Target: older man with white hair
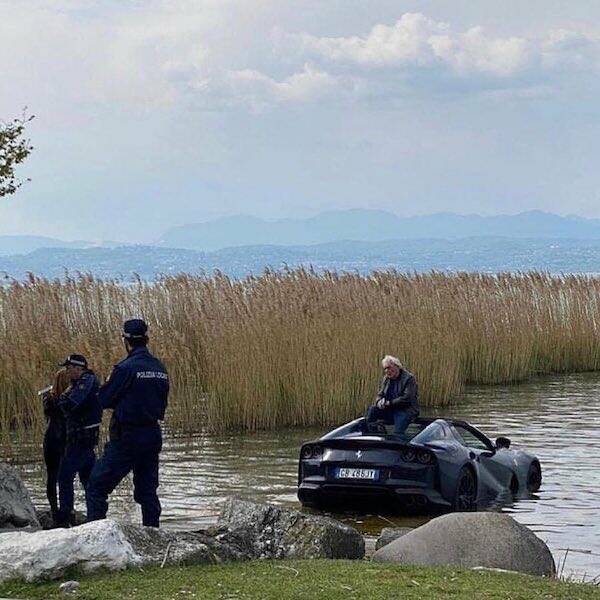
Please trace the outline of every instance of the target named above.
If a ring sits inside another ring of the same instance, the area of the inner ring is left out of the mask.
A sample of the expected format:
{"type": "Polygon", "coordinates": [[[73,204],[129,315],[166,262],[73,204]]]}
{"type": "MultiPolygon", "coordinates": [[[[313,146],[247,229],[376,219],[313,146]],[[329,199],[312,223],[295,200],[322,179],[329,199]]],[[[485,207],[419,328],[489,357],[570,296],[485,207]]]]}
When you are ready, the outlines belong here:
{"type": "Polygon", "coordinates": [[[366,416],[366,426],[368,432],[372,423],[380,420],[388,424],[394,424],[394,434],[403,434],[408,426],[419,415],[418,402],[418,387],[414,375],[404,368],[399,359],[393,356],[388,355],[383,358],[382,363],[384,378],[379,392],[373,405],[369,407],[366,416]]]}

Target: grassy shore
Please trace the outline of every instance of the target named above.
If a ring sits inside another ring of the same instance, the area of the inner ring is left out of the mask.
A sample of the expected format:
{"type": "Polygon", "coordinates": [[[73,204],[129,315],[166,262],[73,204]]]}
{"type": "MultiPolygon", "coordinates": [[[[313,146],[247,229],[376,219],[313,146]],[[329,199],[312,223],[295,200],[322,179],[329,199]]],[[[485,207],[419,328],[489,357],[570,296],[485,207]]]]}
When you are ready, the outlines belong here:
{"type": "Polygon", "coordinates": [[[535,374],[600,370],[600,279],[582,276],[553,277],[541,274],[461,275],[377,273],[367,277],[295,270],[236,281],[220,275],[208,278],[183,275],[166,278],[155,284],[140,282],[131,286],[84,277],[63,282],[36,279],[0,288],[0,431],[43,427],[41,405],[34,392],[49,382],[59,360],[72,351],[86,354],[101,378],[124,353],[119,333],[123,318],[142,315],[150,324],[151,347],[167,364],[174,387],[167,422],[174,431],[221,430],[254,430],[293,426],[328,425],[356,417],[372,402],[381,374],[379,364],[383,354],[396,354],[418,378],[423,406],[447,406],[462,390],[464,385],[515,382],[535,374]]]}
{"type": "MultiPolygon", "coordinates": [[[[536,577],[483,571],[477,572],[446,568],[399,567],[360,561],[268,561],[209,566],[155,568],[89,576],[79,579],[81,585],[75,597],[88,600],[129,599],[149,600],[184,599],[320,599],[343,599],[354,598],[385,599],[398,598],[419,600],[433,598],[505,599],[520,600],[557,599],[573,600],[600,599],[600,588],[590,585],[583,585],[536,577]]],[[[59,582],[39,584],[0,583],[0,596],[8,598],[51,598],[66,597],[59,592],[59,582]]]]}

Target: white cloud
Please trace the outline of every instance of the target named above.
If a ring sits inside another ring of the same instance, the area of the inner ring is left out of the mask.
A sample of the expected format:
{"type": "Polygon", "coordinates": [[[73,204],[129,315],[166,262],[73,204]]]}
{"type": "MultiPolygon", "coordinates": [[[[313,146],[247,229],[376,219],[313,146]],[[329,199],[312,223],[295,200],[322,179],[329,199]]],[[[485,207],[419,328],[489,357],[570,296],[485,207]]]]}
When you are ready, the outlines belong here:
{"type": "Polygon", "coordinates": [[[419,13],[405,13],[393,24],[378,23],[367,32],[335,37],[315,35],[309,31],[291,33],[293,10],[280,21],[279,3],[269,0],[197,0],[156,0],[129,3],[63,0],[59,2],[36,1],[25,6],[20,2],[0,2],[0,68],[9,85],[0,92],[0,111],[9,114],[25,104],[45,103],[53,114],[68,114],[91,106],[113,106],[137,112],[188,103],[205,110],[245,109],[262,112],[271,106],[302,105],[327,100],[334,102],[376,97],[380,101],[399,102],[407,94],[429,94],[446,91],[468,93],[515,89],[516,97],[535,98],[574,72],[587,71],[597,74],[600,67],[600,40],[590,33],[564,30],[551,31],[541,37],[497,36],[478,26],[458,29],[419,13]]]}
{"type": "Polygon", "coordinates": [[[510,86],[512,79],[518,88],[522,86],[522,77],[527,76],[534,80],[555,77],[557,67],[568,67],[597,71],[600,57],[600,38],[584,33],[564,30],[548,32],[542,39],[512,36],[498,37],[491,34],[482,27],[478,26],[455,32],[449,24],[433,20],[420,13],[406,13],[393,25],[377,24],[366,36],[320,37],[306,33],[284,34],[279,32],[277,37],[280,48],[286,48],[301,58],[310,57],[331,69],[359,69],[363,77],[382,77],[376,72],[382,70],[400,75],[429,75],[433,77],[453,77],[464,80],[481,78],[482,84],[495,82],[510,86]]]}
{"type": "Polygon", "coordinates": [[[254,69],[233,70],[207,78],[194,80],[187,83],[193,95],[193,102],[208,109],[217,107],[224,108],[244,108],[254,112],[262,112],[270,107],[320,102],[329,99],[339,99],[343,96],[350,98],[356,91],[360,83],[349,77],[334,76],[307,63],[301,70],[279,80],[254,69]]]}
{"type": "Polygon", "coordinates": [[[435,63],[436,57],[431,41],[431,36],[444,36],[448,29],[447,25],[435,22],[419,14],[405,14],[394,26],[376,25],[366,37],[353,36],[349,37],[318,37],[305,33],[288,36],[290,41],[296,41],[304,51],[331,61],[372,67],[425,66],[435,63]]]}

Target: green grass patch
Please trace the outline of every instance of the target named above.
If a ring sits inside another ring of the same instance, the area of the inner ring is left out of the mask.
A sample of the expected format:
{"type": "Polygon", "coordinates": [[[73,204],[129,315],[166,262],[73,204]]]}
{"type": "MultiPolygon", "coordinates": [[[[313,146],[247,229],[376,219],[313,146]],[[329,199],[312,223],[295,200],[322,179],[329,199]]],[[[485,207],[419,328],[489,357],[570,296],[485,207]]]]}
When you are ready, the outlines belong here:
{"type": "MultiPolygon", "coordinates": [[[[80,578],[81,586],[74,597],[87,600],[124,599],[150,600],[155,599],[275,599],[343,599],[356,598],[381,599],[396,598],[421,600],[427,598],[510,599],[514,600],[563,599],[568,600],[600,598],[600,588],[543,578],[483,571],[473,571],[444,568],[403,567],[360,561],[313,560],[309,561],[259,561],[209,566],[191,566],[156,568],[90,575],[80,578]]],[[[60,580],[40,584],[8,583],[0,584],[0,598],[66,598],[59,591],[60,580]]]]}

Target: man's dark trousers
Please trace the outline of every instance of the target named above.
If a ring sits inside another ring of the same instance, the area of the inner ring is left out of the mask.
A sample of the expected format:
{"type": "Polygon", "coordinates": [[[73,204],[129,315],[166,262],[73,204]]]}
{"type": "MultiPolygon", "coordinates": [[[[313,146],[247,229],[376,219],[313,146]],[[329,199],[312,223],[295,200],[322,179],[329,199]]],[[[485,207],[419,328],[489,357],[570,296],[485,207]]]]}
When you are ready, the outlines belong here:
{"type": "Polygon", "coordinates": [[[399,434],[403,434],[406,430],[408,426],[414,419],[414,414],[412,411],[400,410],[395,410],[390,407],[381,409],[376,406],[370,406],[367,412],[366,419],[366,424],[380,420],[388,424],[394,424],[394,433],[399,434]]]}
{"type": "Polygon", "coordinates": [[[141,505],[143,526],[159,527],[161,508],[157,493],[159,479],[158,472],[159,456],[162,446],[162,437],[159,425],[153,426],[122,428],[117,436],[111,437],[111,441],[106,445],[103,455],[96,463],[90,483],[86,491],[88,522],[105,518],[108,510],[107,498],[127,474],[133,470],[134,500],[141,505]]]}
{"type": "Polygon", "coordinates": [[[58,478],[59,490],[59,510],[57,516],[58,523],[63,524],[68,524],[70,520],[74,505],[74,478],[78,474],[82,487],[86,489],[90,475],[95,463],[95,452],[94,454],[95,441],[85,440],[83,441],[75,441],[68,443],[61,461],[58,478]]]}

